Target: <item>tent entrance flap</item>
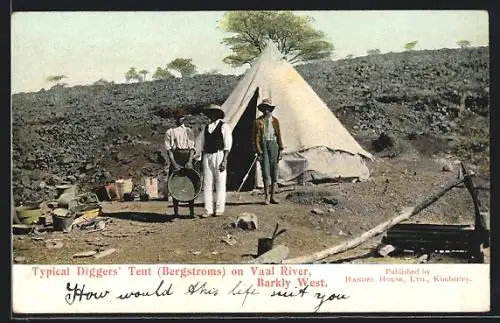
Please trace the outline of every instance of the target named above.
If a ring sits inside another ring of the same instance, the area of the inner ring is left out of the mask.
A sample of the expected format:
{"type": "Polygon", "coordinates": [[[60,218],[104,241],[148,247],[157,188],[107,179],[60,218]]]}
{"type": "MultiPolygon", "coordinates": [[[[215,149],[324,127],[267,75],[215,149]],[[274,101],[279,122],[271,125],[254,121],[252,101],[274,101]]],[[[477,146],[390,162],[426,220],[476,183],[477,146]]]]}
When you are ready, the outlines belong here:
{"type": "MultiPolygon", "coordinates": [[[[240,185],[248,170],[251,165],[255,155],[253,143],[253,137],[254,125],[256,117],[256,109],[258,97],[258,92],[256,91],[237,123],[232,132],[233,138],[233,145],[230,153],[228,157],[228,166],[227,189],[230,190],[236,190],[240,185]]],[[[246,181],[240,190],[245,191],[252,190],[255,185],[255,167],[253,167],[246,181]]]]}

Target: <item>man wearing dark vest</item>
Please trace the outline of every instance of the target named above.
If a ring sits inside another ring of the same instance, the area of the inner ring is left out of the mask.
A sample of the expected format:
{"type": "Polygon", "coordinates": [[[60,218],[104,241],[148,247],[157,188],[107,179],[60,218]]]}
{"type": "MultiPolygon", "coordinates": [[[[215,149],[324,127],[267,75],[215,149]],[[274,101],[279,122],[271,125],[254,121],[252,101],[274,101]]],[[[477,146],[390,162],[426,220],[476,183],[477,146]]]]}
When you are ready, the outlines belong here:
{"type": "Polygon", "coordinates": [[[227,160],[232,144],[232,131],[229,125],[222,120],[225,116],[224,111],[217,105],[213,104],[204,109],[204,113],[210,118],[210,123],[206,125],[200,136],[198,151],[202,151],[203,179],[204,201],[205,211],[201,217],[216,216],[222,216],[225,210],[227,167],[227,160]],[[216,197],[215,206],[215,212],[214,214],[213,191],[214,182],[215,184],[216,197]]]}
{"type": "Polygon", "coordinates": [[[281,136],[279,120],[271,114],[275,107],[270,98],[265,98],[257,108],[264,114],[256,119],[254,130],[254,147],[261,165],[264,185],[265,200],[264,204],[278,204],[278,202],[275,198],[274,193],[278,175],[278,163],[281,158],[281,152],[283,149],[282,137],[281,136]]]}

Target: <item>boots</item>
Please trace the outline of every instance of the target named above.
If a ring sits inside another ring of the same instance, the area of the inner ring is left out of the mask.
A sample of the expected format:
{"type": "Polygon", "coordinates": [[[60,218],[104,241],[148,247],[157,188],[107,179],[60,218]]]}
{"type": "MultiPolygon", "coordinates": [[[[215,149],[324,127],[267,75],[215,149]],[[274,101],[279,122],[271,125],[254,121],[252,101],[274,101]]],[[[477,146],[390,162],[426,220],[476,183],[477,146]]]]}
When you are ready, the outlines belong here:
{"type": "Polygon", "coordinates": [[[271,186],[270,199],[270,203],[275,204],[279,204],[279,202],[275,199],[274,195],[275,191],[275,183],[272,183],[271,186]]]}
{"type": "Polygon", "coordinates": [[[264,205],[266,205],[270,204],[269,195],[269,187],[267,183],[264,183],[264,190],[265,198],[264,205]]]}

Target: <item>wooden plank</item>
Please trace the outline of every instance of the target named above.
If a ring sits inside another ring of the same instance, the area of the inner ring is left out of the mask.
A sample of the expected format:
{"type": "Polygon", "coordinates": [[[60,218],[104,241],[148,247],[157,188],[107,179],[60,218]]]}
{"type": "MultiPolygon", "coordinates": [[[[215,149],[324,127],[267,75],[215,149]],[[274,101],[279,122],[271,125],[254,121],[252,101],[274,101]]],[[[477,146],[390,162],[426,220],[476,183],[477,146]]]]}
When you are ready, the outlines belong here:
{"type": "Polygon", "coordinates": [[[312,254],[284,260],[284,263],[311,263],[356,247],[370,239],[386,231],[390,228],[408,219],[417,214],[430,205],[435,202],[447,192],[464,181],[464,177],[461,177],[455,181],[449,183],[436,192],[423,199],[414,207],[409,207],[405,208],[397,215],[393,218],[365,232],[361,235],[345,242],[317,252],[312,254]]]}
{"type": "Polygon", "coordinates": [[[425,224],[401,223],[389,229],[389,231],[411,231],[415,230],[420,231],[453,231],[451,232],[460,231],[458,232],[465,231],[470,231],[474,230],[474,226],[470,225],[447,225],[425,224]]]}
{"type": "Polygon", "coordinates": [[[471,241],[456,241],[444,240],[440,241],[424,239],[393,239],[387,241],[387,244],[390,244],[396,246],[402,244],[410,244],[414,243],[425,244],[448,245],[453,245],[451,244],[460,245],[469,245],[471,241]]]}
{"type": "Polygon", "coordinates": [[[283,260],[285,260],[289,253],[289,248],[285,246],[281,245],[278,245],[273,248],[267,252],[249,262],[249,263],[266,264],[277,264],[282,263],[283,260]]]}
{"type": "Polygon", "coordinates": [[[411,231],[402,231],[398,230],[396,231],[388,231],[387,230],[386,235],[390,236],[391,235],[427,235],[431,236],[435,235],[452,236],[469,236],[475,234],[475,231],[471,230],[472,231],[454,231],[440,231],[442,232],[436,231],[419,231],[415,230],[411,231]]]}
{"type": "Polygon", "coordinates": [[[396,232],[398,233],[391,233],[386,235],[387,240],[388,239],[395,238],[402,238],[409,237],[407,238],[421,237],[425,237],[431,239],[439,240],[448,239],[455,239],[460,240],[465,239],[469,239],[474,236],[474,233],[460,234],[453,234],[433,233],[411,232],[404,233],[400,232],[396,232]]]}

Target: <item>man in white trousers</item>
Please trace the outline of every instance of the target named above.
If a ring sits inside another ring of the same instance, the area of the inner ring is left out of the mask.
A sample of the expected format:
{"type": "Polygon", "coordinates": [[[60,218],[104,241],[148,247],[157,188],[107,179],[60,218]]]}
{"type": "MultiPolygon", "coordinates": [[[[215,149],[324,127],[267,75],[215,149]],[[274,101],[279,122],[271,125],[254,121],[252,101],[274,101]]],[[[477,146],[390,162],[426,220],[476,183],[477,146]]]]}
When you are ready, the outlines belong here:
{"type": "Polygon", "coordinates": [[[225,210],[227,167],[227,158],[232,146],[232,131],[229,125],[223,121],[225,114],[219,105],[212,104],[204,109],[205,115],[210,119],[210,123],[206,125],[200,136],[198,151],[202,152],[204,203],[205,211],[202,215],[203,219],[210,216],[222,216],[225,210]],[[214,181],[215,183],[216,196],[215,207],[215,212],[214,214],[213,191],[214,181]]]}

